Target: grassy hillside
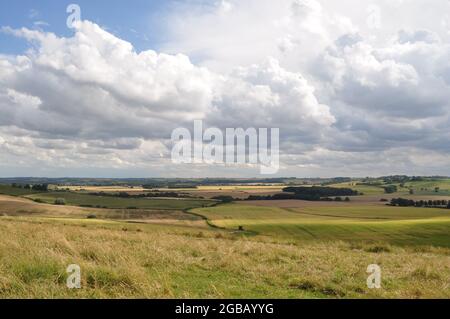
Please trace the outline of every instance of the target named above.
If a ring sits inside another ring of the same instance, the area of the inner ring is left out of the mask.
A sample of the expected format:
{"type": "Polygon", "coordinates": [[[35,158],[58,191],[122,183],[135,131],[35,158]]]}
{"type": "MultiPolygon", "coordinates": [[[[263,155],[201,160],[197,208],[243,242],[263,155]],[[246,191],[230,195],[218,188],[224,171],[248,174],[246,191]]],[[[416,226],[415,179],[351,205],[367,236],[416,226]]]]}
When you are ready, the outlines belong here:
{"type": "MultiPolygon", "coordinates": [[[[36,194],[22,194],[28,198],[0,195],[0,298],[181,298],[450,298],[448,284],[450,277],[450,210],[445,209],[389,207],[380,202],[380,198],[399,195],[383,195],[374,191],[373,195],[352,197],[350,202],[267,201],[243,202],[214,206],[217,202],[209,200],[181,199],[122,198],[91,195],[73,192],[52,192],[36,194]],[[74,263],[80,265],[82,270],[82,290],[69,290],[66,286],[66,267],[74,263]],[[367,266],[375,263],[382,267],[382,290],[371,290],[366,287],[367,266]],[[53,205],[56,198],[64,198],[67,206],[53,205]],[[36,203],[30,199],[39,199],[47,203],[36,203]],[[78,207],[78,205],[89,205],[95,207],[78,207]],[[238,231],[239,226],[243,226],[245,231],[238,231]]],[[[217,189],[204,191],[230,193],[230,189],[217,189]]]]}
{"type": "Polygon", "coordinates": [[[118,222],[35,218],[0,218],[0,298],[24,297],[29,298],[131,298],[234,298],[238,297],[271,298],[375,298],[397,297],[412,298],[426,297],[449,298],[448,282],[450,274],[450,249],[427,247],[419,248],[401,248],[393,246],[357,245],[337,241],[327,242],[294,242],[288,243],[258,236],[247,239],[224,231],[162,225],[131,225],[118,222]],[[366,285],[366,267],[373,263],[381,264],[383,273],[382,290],[369,290],[366,285]],[[81,265],[82,289],[70,290],[66,288],[66,266],[74,263],[81,265]]]}

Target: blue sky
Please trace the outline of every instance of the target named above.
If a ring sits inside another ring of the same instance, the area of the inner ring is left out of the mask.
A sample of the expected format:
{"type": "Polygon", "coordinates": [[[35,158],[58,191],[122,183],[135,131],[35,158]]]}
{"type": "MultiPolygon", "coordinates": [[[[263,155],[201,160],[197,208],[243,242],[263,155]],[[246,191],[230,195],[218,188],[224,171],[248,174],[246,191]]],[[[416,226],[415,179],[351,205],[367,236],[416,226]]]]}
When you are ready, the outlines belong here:
{"type": "MultiPolygon", "coordinates": [[[[13,28],[25,27],[31,29],[39,29],[52,32],[60,36],[70,36],[74,32],[66,27],[67,14],[66,9],[69,4],[78,4],[81,8],[81,16],[83,20],[89,20],[96,23],[115,35],[132,43],[138,51],[149,49],[157,49],[159,43],[164,41],[163,31],[165,22],[164,17],[171,7],[175,6],[180,2],[172,0],[135,0],[131,1],[115,0],[94,0],[65,1],[45,0],[40,1],[26,0],[18,1],[0,1],[0,26],[9,26],[13,28]]],[[[22,52],[28,47],[25,41],[0,33],[0,53],[7,54],[17,54],[22,52]]]]}

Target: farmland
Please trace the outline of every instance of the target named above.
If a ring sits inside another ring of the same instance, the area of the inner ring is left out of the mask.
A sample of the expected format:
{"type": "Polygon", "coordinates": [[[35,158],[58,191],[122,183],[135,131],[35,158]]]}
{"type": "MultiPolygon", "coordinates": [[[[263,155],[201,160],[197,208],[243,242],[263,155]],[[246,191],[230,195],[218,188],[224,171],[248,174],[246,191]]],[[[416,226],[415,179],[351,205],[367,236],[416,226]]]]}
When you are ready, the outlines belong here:
{"type": "MultiPolygon", "coordinates": [[[[54,298],[123,298],[240,298],[450,298],[450,209],[388,206],[381,199],[405,197],[417,200],[433,198],[450,199],[443,193],[435,192],[431,195],[406,193],[401,186],[394,195],[362,188],[354,182],[346,185],[366,195],[352,196],[347,202],[290,200],[243,200],[244,195],[282,192],[283,185],[210,185],[189,189],[169,190],[182,194],[198,194],[193,198],[121,198],[113,195],[128,190],[130,194],[148,192],[136,185],[131,188],[127,185],[102,186],[50,187],[49,191],[41,192],[4,185],[0,189],[6,195],[0,195],[0,297],[54,298]],[[65,285],[67,264],[78,263],[83,270],[82,289],[70,291],[65,285]],[[383,288],[374,290],[366,287],[366,266],[376,263],[383,268],[383,288]],[[211,200],[212,194],[230,195],[242,199],[227,203],[211,200]],[[86,192],[106,192],[109,196],[93,195],[86,192]],[[55,205],[55,201],[62,198],[65,205],[55,205]]],[[[442,190],[446,190],[445,181],[439,180],[442,190]]],[[[406,190],[417,182],[403,185],[406,190]]],[[[422,184],[413,187],[431,188],[422,184]]],[[[153,191],[168,191],[162,188],[153,191]]]]}
{"type": "Polygon", "coordinates": [[[354,242],[380,242],[404,245],[426,244],[450,247],[450,215],[448,210],[430,209],[432,208],[417,209],[386,207],[380,206],[364,207],[360,206],[340,207],[316,207],[297,209],[289,209],[273,207],[259,207],[231,204],[218,207],[197,209],[195,212],[209,218],[213,224],[223,228],[236,229],[241,225],[245,230],[272,236],[320,241],[339,240],[354,242]]]}
{"type": "Polygon", "coordinates": [[[174,199],[123,198],[104,196],[98,196],[68,192],[51,192],[47,193],[28,195],[26,197],[34,200],[38,199],[46,203],[53,204],[57,198],[61,198],[65,200],[68,205],[83,206],[88,206],[106,208],[129,208],[131,207],[136,208],[159,209],[180,209],[180,210],[211,205],[213,202],[208,200],[174,199]]]}

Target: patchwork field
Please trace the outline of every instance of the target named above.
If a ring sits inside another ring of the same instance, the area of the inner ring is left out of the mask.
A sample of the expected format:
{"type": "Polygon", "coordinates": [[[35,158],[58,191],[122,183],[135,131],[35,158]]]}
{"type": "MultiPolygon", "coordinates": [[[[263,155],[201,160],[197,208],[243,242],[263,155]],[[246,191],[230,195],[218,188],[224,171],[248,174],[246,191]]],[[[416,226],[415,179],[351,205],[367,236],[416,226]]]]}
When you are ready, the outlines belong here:
{"type": "MultiPolygon", "coordinates": [[[[239,201],[222,205],[217,201],[197,199],[126,198],[90,195],[78,190],[39,193],[5,186],[0,188],[6,195],[0,195],[0,298],[24,297],[29,298],[131,298],[331,298],[450,298],[450,209],[385,206],[380,198],[408,197],[416,200],[430,198],[424,195],[398,193],[388,194],[366,191],[364,196],[352,196],[350,202],[286,200],[239,201]],[[69,290],[66,286],[66,266],[75,263],[82,267],[82,290],[69,290]],[[374,263],[381,266],[383,274],[382,289],[367,289],[367,266],[374,263]],[[55,205],[56,198],[65,200],[65,205],[55,205]]],[[[212,186],[182,192],[217,195],[257,193],[280,192],[282,187],[270,185],[266,187],[250,185],[246,190],[241,186],[212,186]]],[[[450,199],[441,193],[432,198],[450,199]]],[[[91,188],[91,192],[99,192],[99,188],[91,188]]],[[[120,189],[116,187],[107,192],[114,192],[120,189]]]]}

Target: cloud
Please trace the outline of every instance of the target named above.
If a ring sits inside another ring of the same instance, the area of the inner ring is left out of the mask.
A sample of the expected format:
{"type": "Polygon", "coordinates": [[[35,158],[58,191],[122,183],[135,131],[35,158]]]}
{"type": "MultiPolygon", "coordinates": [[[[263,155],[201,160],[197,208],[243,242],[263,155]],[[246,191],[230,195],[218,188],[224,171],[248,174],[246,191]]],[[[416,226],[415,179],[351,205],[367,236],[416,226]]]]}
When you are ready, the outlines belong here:
{"type": "Polygon", "coordinates": [[[438,0],[425,6],[415,1],[378,1],[375,7],[370,1],[346,0],[336,2],[313,0],[281,0],[276,3],[268,0],[227,0],[208,4],[196,2],[176,3],[167,17],[166,42],[156,51],[137,52],[132,44],[115,36],[90,21],[79,22],[74,36],[66,38],[40,30],[2,28],[2,32],[26,39],[31,44],[24,55],[10,56],[0,55],[0,174],[13,166],[47,173],[51,171],[81,171],[120,170],[138,175],[197,176],[250,176],[258,173],[250,167],[231,168],[210,165],[172,166],[170,159],[170,137],[173,129],[179,127],[192,128],[193,119],[202,119],[207,126],[230,127],[280,127],[282,175],[321,176],[391,174],[447,174],[450,160],[450,37],[446,16],[450,3],[438,0]]]}
{"type": "Polygon", "coordinates": [[[201,64],[213,70],[223,72],[229,72],[237,66],[245,66],[264,63],[269,56],[279,60],[283,60],[283,66],[288,65],[290,71],[300,71],[299,66],[307,64],[309,58],[319,53],[330,41],[334,36],[356,30],[350,20],[343,16],[337,16],[324,10],[324,6],[314,0],[279,0],[275,5],[273,1],[267,0],[251,0],[239,1],[227,1],[232,9],[223,11],[223,1],[210,6],[181,4],[175,7],[174,11],[168,16],[168,40],[162,45],[161,50],[173,53],[181,52],[201,62],[201,64]]]}
{"type": "Polygon", "coordinates": [[[238,125],[244,127],[274,127],[279,128],[284,136],[295,136],[301,143],[309,143],[320,138],[322,131],[330,127],[336,121],[327,105],[320,104],[315,95],[315,88],[300,74],[287,71],[280,66],[277,60],[271,58],[265,64],[236,69],[222,84],[224,93],[214,102],[214,106],[207,118],[212,124],[221,127],[234,127],[238,125]]]}
{"type": "Polygon", "coordinates": [[[32,45],[25,56],[0,57],[0,106],[2,113],[0,124],[3,129],[4,151],[13,158],[18,156],[36,166],[36,160],[49,166],[98,165],[117,167],[147,166],[157,163],[170,164],[168,148],[172,130],[180,126],[191,127],[193,119],[203,119],[207,124],[222,127],[280,127],[288,137],[292,135],[303,143],[310,144],[317,140],[335,121],[328,107],[317,100],[314,87],[299,73],[288,71],[281,67],[276,59],[268,57],[264,63],[236,69],[229,74],[222,74],[192,63],[188,57],[182,54],[172,55],[152,51],[136,52],[131,44],[116,37],[89,21],[78,22],[74,37],[66,38],[38,30],[2,28],[3,32],[28,40],[32,45]],[[10,134],[10,130],[20,131],[23,137],[16,139],[10,134]],[[27,152],[33,159],[27,158],[27,152]]]}
{"type": "Polygon", "coordinates": [[[408,33],[400,31],[393,41],[383,46],[375,47],[359,35],[347,35],[338,39],[316,61],[316,75],[321,79],[324,89],[319,95],[328,95],[327,100],[334,101],[334,114],[337,119],[334,148],[369,150],[374,148],[385,149],[407,146],[447,152],[448,148],[446,141],[449,131],[450,90],[446,81],[445,62],[450,52],[450,46],[442,42],[437,34],[419,30],[408,33]],[[441,139],[441,146],[437,141],[441,139]]]}

